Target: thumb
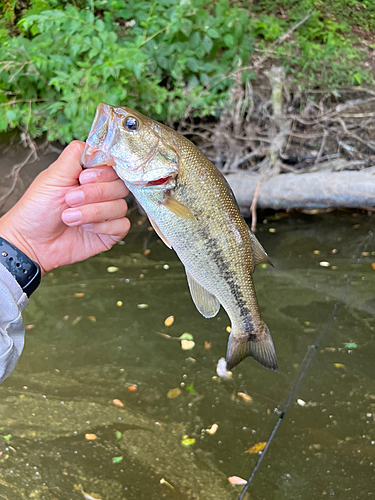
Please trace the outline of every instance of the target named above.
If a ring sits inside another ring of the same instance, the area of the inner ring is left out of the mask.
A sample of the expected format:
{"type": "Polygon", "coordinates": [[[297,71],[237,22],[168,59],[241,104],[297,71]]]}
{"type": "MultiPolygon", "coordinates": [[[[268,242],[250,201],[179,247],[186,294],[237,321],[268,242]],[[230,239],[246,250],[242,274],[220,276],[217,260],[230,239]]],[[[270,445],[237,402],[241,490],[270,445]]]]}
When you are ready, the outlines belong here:
{"type": "Polygon", "coordinates": [[[85,144],[84,142],[75,140],[66,147],[59,157],[48,169],[53,178],[55,178],[57,185],[64,186],[71,186],[76,185],[80,174],[82,172],[82,168],[80,164],[80,160],[85,144]]]}

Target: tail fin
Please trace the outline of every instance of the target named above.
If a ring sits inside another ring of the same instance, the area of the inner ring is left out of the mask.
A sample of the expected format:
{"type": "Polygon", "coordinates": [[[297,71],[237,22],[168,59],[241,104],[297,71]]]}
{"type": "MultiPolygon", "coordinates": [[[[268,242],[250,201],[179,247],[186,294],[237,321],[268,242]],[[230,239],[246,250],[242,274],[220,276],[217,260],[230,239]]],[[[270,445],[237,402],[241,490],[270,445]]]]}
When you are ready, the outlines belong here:
{"type": "Polygon", "coordinates": [[[255,332],[248,334],[237,334],[233,332],[231,334],[228,341],[227,354],[227,366],[228,370],[232,369],[240,363],[244,359],[249,356],[251,356],[262,365],[267,368],[272,370],[277,371],[278,367],[276,353],[270,332],[267,326],[264,323],[264,328],[262,332],[255,332]]]}

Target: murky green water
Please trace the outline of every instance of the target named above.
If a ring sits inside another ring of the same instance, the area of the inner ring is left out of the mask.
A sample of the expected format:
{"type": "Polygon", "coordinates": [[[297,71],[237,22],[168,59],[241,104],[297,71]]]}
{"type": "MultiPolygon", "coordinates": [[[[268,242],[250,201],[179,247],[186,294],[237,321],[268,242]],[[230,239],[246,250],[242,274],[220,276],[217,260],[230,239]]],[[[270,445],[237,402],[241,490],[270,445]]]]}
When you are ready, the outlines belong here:
{"type": "Polygon", "coordinates": [[[256,233],[275,263],[275,268],[258,268],[254,277],[263,316],[273,335],[281,368],[275,375],[248,358],[235,371],[232,381],[214,379],[217,360],[225,355],[228,320],[222,309],[215,319],[205,320],[196,310],[190,298],[183,269],[175,254],[161,243],[144,219],[136,219],[124,244],[86,262],[58,270],[45,277],[24,315],[26,325],[36,325],[27,331],[26,349],[15,372],[0,388],[0,434],[8,439],[0,438],[0,498],[11,500],[30,498],[46,500],[84,499],[84,492],[104,500],[205,499],[236,500],[242,488],[229,485],[227,476],[249,477],[259,455],[244,453],[250,446],[267,439],[277,419],[274,408],[281,408],[298,376],[302,362],[343,292],[347,292],[297,397],[307,405],[292,404],[250,488],[248,498],[255,500],[319,499],[333,496],[343,499],[365,499],[375,497],[375,271],[370,264],[375,261],[375,236],[366,250],[361,246],[374,221],[365,214],[337,213],[320,216],[297,215],[267,222],[256,233]],[[157,331],[177,337],[188,331],[197,343],[191,351],[182,351],[180,342],[157,335],[157,331]],[[347,279],[362,249],[371,253],[363,257],[353,282],[346,288],[347,279]],[[213,436],[201,431],[216,423],[220,426],[213,436]],[[167,391],[179,387],[182,394],[169,400],[167,391]],[[180,443],[185,435],[197,441],[187,448],[180,443]],[[173,314],[176,322],[167,329],[164,319],[173,314]],[[236,392],[247,392],[253,400],[246,403],[236,392]],[[86,440],[85,434],[96,434],[97,440],[86,440]],[[118,266],[118,272],[110,274],[107,267],[118,266]],[[120,400],[125,407],[114,406],[113,399],[120,400]],[[329,267],[319,266],[320,261],[329,262],[329,267]],[[205,349],[205,341],[211,343],[211,349],[205,349]],[[137,391],[128,390],[135,383],[137,391]]]}

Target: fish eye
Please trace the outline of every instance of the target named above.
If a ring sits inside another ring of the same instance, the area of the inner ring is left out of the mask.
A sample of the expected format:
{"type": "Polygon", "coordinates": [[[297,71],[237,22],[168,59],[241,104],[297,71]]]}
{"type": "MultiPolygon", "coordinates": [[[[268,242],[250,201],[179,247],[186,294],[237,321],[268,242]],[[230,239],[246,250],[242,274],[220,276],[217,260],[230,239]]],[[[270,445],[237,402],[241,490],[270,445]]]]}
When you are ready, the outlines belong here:
{"type": "Polygon", "coordinates": [[[138,119],[132,116],[129,116],[125,118],[122,123],[124,128],[132,132],[137,130],[138,129],[140,124],[138,119]]]}

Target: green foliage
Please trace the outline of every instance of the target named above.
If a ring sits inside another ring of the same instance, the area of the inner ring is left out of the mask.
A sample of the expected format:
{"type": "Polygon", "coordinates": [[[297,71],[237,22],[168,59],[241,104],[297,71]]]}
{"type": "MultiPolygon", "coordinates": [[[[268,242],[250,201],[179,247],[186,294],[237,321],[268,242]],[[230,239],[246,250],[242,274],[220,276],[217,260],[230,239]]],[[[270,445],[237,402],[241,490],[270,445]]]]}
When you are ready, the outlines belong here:
{"type": "Polygon", "coordinates": [[[248,12],[224,0],[217,2],[206,0],[165,0],[152,2],[135,2],[98,0],[90,3],[91,8],[84,8],[64,2],[49,1],[50,10],[40,9],[41,0],[31,2],[31,8],[18,23],[19,35],[6,39],[1,45],[0,78],[0,132],[18,125],[28,129],[34,137],[46,133],[49,140],[58,139],[66,143],[74,138],[85,139],[97,105],[101,101],[116,105],[128,105],[159,120],[170,122],[182,118],[188,107],[200,115],[215,113],[224,103],[231,83],[221,76],[249,59],[253,40],[248,12]]]}
{"type": "MultiPolygon", "coordinates": [[[[0,109],[0,132],[19,126],[35,137],[46,134],[48,139],[68,142],[74,138],[85,139],[99,101],[132,107],[160,121],[175,122],[186,116],[218,115],[228,102],[229,90],[232,82],[228,75],[235,69],[248,64],[254,48],[263,49],[282,35],[312,8],[318,10],[287,41],[275,48],[278,57],[300,85],[309,86],[318,84],[333,87],[342,84],[358,84],[371,80],[359,65],[359,52],[353,48],[348,22],[339,22],[323,10],[329,5],[338,9],[337,0],[327,0],[324,5],[314,0],[259,0],[254,6],[251,1],[207,0],[163,0],[132,2],[128,0],[32,0],[26,1],[4,0],[0,5],[0,109]],[[281,18],[277,16],[281,5],[288,13],[281,18]]],[[[353,0],[343,0],[345,4],[357,11],[358,3],[353,0]]],[[[246,71],[242,79],[254,77],[251,71],[246,71]]],[[[374,10],[371,1],[367,12],[374,10]]]]}

